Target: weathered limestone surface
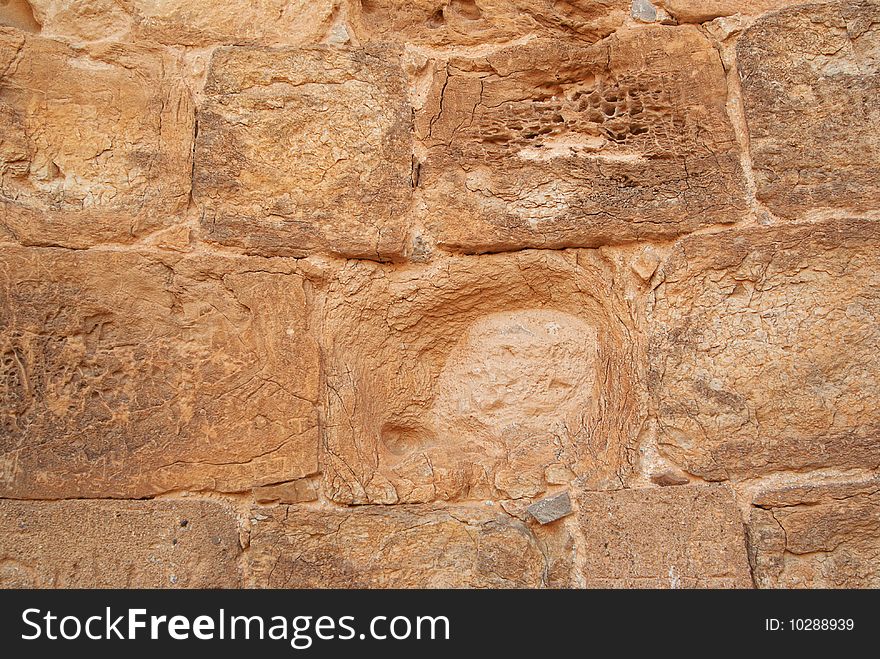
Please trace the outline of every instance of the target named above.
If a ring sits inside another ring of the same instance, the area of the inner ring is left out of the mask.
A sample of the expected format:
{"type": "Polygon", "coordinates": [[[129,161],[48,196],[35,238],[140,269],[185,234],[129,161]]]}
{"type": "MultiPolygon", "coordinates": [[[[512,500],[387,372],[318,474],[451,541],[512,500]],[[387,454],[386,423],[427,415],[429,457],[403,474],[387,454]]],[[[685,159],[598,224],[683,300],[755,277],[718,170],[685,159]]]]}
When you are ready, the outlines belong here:
{"type": "Polygon", "coordinates": [[[786,6],[805,4],[799,0],[641,0],[634,9],[632,0],[577,0],[562,3],[545,0],[293,0],[232,0],[219,4],[206,0],[8,0],[0,8],[0,24],[30,32],[82,41],[108,39],[143,40],[172,45],[205,46],[224,44],[249,45],[294,45],[356,41],[396,41],[432,48],[478,47],[505,42],[533,34],[562,37],[591,43],[610,35],[623,24],[628,15],[647,20],[645,10],[670,19],[667,23],[700,23],[735,14],[756,15],[786,6]],[[344,12],[347,20],[338,20],[344,12]]]}
{"type": "Polygon", "coordinates": [[[706,225],[737,221],[744,209],[742,174],[732,129],[725,108],[726,84],[720,58],[708,40],[695,27],[667,28],[653,27],[619,32],[594,46],[559,40],[537,40],[478,56],[426,62],[431,84],[422,108],[416,108],[416,133],[423,151],[417,168],[424,223],[444,247],[463,252],[499,251],[526,247],[559,248],[675,236],[706,225]]]}
{"type": "Polygon", "coordinates": [[[577,498],[578,515],[542,527],[534,520],[522,521],[486,504],[365,506],[348,509],[294,506],[252,509],[247,582],[252,587],[385,587],[452,588],[545,587],[641,588],[752,587],[743,526],[731,489],[723,486],[690,486],[602,492],[582,492],[577,498]]]}
{"type": "Polygon", "coordinates": [[[179,74],[174,74],[175,60],[171,53],[148,46],[106,43],[82,49],[0,26],[0,190],[0,239],[19,241],[28,244],[82,247],[109,241],[126,243],[145,233],[171,224],[174,214],[186,209],[189,197],[194,105],[179,74]]]}
{"type": "Polygon", "coordinates": [[[503,587],[880,587],[880,173],[880,1],[868,0],[0,0],[0,586],[503,587]]]}
{"type": "Polygon", "coordinates": [[[23,498],[98,497],[140,497],[168,490],[205,489],[236,491],[304,476],[317,470],[318,429],[315,405],[318,397],[317,349],[306,331],[303,279],[290,261],[114,251],[76,251],[45,248],[5,248],[0,250],[0,334],[2,414],[0,441],[0,496],[23,498]]]}
{"type": "Polygon", "coordinates": [[[572,0],[565,2],[544,0],[351,0],[348,5],[354,35],[361,40],[400,41],[424,47],[445,48],[457,46],[483,46],[506,42],[532,34],[563,36],[578,41],[593,42],[607,36],[622,24],[630,8],[630,0],[572,0]]]}
{"type": "Polygon", "coordinates": [[[35,18],[31,4],[26,0],[5,0],[0,6],[0,25],[11,27],[27,32],[39,32],[41,27],[35,18]]]}
{"type": "Polygon", "coordinates": [[[766,588],[877,588],[880,583],[880,479],[828,485],[820,484],[774,490],[762,493],[756,500],[750,518],[751,557],[758,587],[766,588]]]}
{"type": "Polygon", "coordinates": [[[313,509],[281,506],[253,511],[250,537],[248,585],[255,587],[318,588],[332,587],[357,588],[373,587],[472,588],[538,587],[542,585],[544,558],[537,540],[525,524],[502,513],[497,507],[476,505],[444,508],[426,506],[362,507],[352,512],[330,508],[313,509]]]}
{"type": "Polygon", "coordinates": [[[2,24],[77,40],[97,40],[107,38],[139,39],[174,45],[203,46],[222,44],[297,45],[350,40],[383,42],[394,41],[430,47],[479,46],[508,41],[532,34],[554,34],[591,43],[609,35],[622,24],[629,12],[631,0],[576,0],[560,3],[549,0],[353,0],[232,0],[218,4],[209,0],[30,0],[11,0],[9,7],[0,7],[2,24]],[[345,13],[346,23],[338,20],[345,13]]]}
{"type": "Polygon", "coordinates": [[[402,252],[412,172],[410,111],[406,103],[406,83],[394,50],[373,50],[224,48],[214,53],[205,90],[207,100],[199,111],[194,170],[194,196],[201,209],[201,222],[208,241],[243,247],[249,252],[270,255],[301,255],[314,250],[376,259],[402,252]]]}
{"type": "Polygon", "coordinates": [[[737,51],[758,196],[772,211],[785,218],[796,218],[811,208],[842,208],[852,210],[876,210],[880,205],[880,106],[876,101],[880,93],[880,4],[875,2],[835,2],[794,7],[762,18],[738,41],[737,51]]]}
{"type": "Polygon", "coordinates": [[[680,23],[702,23],[720,17],[738,14],[753,15],[780,8],[790,5],[803,4],[803,0],[655,0],[651,3],[664,10],[680,23]]]}
{"type": "Polygon", "coordinates": [[[637,311],[629,307],[613,265],[593,251],[540,252],[526,251],[515,254],[445,260],[436,265],[395,268],[366,262],[348,263],[330,283],[320,331],[325,338],[326,411],[324,468],[327,495],[342,503],[390,503],[464,499],[536,497],[550,485],[566,483],[578,477],[598,488],[618,484],[628,466],[625,451],[635,439],[640,421],[638,385],[641,344],[634,335],[637,311]]]}
{"type": "Polygon", "coordinates": [[[578,498],[578,523],[584,538],[585,552],[578,565],[583,586],[596,588],[752,588],[752,583],[747,556],[744,529],[732,490],[724,486],[696,486],[623,490],[607,493],[585,492],[578,498]]]}
{"type": "Polygon", "coordinates": [[[880,463],[878,392],[880,388],[880,294],[880,232],[876,221],[843,219],[805,225],[754,228],[683,239],[660,268],[650,316],[651,384],[653,403],[660,424],[659,448],[691,473],[713,480],[748,477],[779,471],[834,467],[875,469],[880,463]]]}
{"type": "Polygon", "coordinates": [[[210,0],[31,0],[32,17],[44,33],[76,40],[98,40],[108,38],[151,41],[167,44],[193,46],[205,46],[217,44],[236,44],[293,45],[318,42],[330,28],[334,8],[340,4],[338,0],[226,0],[221,3],[210,0]]]}
{"type": "Polygon", "coordinates": [[[159,501],[76,501],[40,502],[0,501],[0,588],[230,588],[240,586],[238,521],[230,508],[215,502],[179,499],[159,501]]]}

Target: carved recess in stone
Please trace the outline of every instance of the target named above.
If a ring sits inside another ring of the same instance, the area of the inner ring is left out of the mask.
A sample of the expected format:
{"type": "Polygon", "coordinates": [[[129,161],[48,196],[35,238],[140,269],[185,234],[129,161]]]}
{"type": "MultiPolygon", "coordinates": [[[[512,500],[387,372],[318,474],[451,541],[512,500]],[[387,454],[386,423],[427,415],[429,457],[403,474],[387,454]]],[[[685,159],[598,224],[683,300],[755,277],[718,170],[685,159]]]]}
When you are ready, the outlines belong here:
{"type": "Polygon", "coordinates": [[[453,57],[447,61],[428,61],[424,66],[430,87],[416,112],[416,134],[420,141],[418,179],[422,219],[443,247],[466,252],[497,251],[528,247],[554,248],[673,236],[710,224],[736,221],[744,208],[743,187],[739,157],[725,108],[726,82],[718,53],[696,28],[690,27],[625,30],[590,47],[566,41],[532,41],[473,58],[453,57]]]}
{"type": "Polygon", "coordinates": [[[169,224],[175,214],[186,209],[189,197],[193,122],[193,105],[176,71],[172,56],[158,49],[114,43],[77,47],[0,27],[0,135],[0,238],[29,244],[83,247],[106,241],[129,242],[143,234],[169,224]]]}
{"type": "Polygon", "coordinates": [[[714,235],[693,236],[682,240],[659,270],[660,283],[649,306],[651,386],[654,409],[659,421],[659,449],[689,472],[711,480],[746,478],[777,471],[833,467],[874,469],[880,465],[880,419],[875,396],[880,386],[880,270],[880,233],[876,221],[838,220],[812,224],[751,228],[714,235]]]}
{"type": "Polygon", "coordinates": [[[0,260],[0,496],[22,498],[101,497],[142,497],[169,490],[194,489],[233,491],[294,479],[317,471],[318,430],[317,423],[318,352],[307,332],[303,281],[292,261],[111,251],[5,247],[0,260]]]}
{"type": "Polygon", "coordinates": [[[462,257],[429,266],[396,267],[350,262],[330,284],[324,311],[323,332],[326,339],[327,416],[324,464],[326,493],[343,503],[389,503],[471,499],[532,497],[577,478],[597,488],[617,483],[627,466],[624,456],[638,425],[637,373],[641,347],[633,342],[635,313],[623,298],[613,268],[592,251],[522,252],[512,255],[492,255],[475,261],[462,257]]]}
{"type": "Polygon", "coordinates": [[[205,89],[206,99],[199,111],[194,170],[194,196],[201,210],[201,226],[207,240],[265,255],[300,255],[317,250],[358,257],[381,258],[401,252],[406,225],[405,217],[412,189],[411,112],[406,102],[406,84],[395,50],[269,49],[232,47],[214,52],[205,89]]]}
{"type": "Polygon", "coordinates": [[[737,54],[758,196],[772,211],[786,218],[796,218],[809,209],[826,207],[853,210],[876,210],[880,205],[880,106],[880,4],[873,2],[835,2],[800,6],[773,13],[757,21],[738,41],[737,54]]]}
{"type": "Polygon", "coordinates": [[[399,41],[420,46],[444,47],[457,46],[479,46],[510,41],[531,34],[550,34],[593,43],[621,26],[629,11],[631,0],[571,0],[564,2],[548,0],[453,0],[442,2],[435,0],[348,0],[349,18],[355,35],[363,41],[399,41]]]}

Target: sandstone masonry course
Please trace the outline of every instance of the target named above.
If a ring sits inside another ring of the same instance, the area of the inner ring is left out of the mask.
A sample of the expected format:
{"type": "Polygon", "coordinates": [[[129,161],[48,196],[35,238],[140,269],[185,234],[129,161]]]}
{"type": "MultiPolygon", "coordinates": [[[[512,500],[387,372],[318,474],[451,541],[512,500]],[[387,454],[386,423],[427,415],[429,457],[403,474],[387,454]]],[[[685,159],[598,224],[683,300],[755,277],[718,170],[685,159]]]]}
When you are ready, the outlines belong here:
{"type": "Polygon", "coordinates": [[[880,366],[880,185],[876,164],[880,158],[880,4],[876,1],[589,0],[333,0],[303,1],[11,0],[0,4],[0,587],[725,587],[877,587],[880,550],[880,366]],[[535,517],[545,501],[565,502],[553,515],[535,517]]]}

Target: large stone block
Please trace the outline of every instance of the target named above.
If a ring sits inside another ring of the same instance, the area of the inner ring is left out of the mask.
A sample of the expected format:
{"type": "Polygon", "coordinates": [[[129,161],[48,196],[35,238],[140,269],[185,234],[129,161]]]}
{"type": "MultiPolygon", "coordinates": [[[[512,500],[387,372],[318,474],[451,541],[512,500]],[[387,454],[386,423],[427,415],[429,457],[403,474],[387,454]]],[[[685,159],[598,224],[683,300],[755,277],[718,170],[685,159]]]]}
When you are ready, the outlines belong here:
{"type": "Polygon", "coordinates": [[[0,501],[0,588],[231,588],[240,586],[239,556],[240,552],[238,521],[231,510],[216,502],[177,499],[149,501],[72,501],[46,502],[0,501]]]}
{"type": "Polygon", "coordinates": [[[880,479],[860,482],[796,486],[763,492],[756,498],[750,518],[750,550],[757,586],[765,588],[880,588],[880,479]]]}
{"type": "Polygon", "coordinates": [[[732,491],[726,487],[696,485],[581,494],[577,499],[579,528],[583,536],[584,554],[578,562],[582,585],[593,588],[749,588],[753,586],[747,557],[744,527],[732,491]]]}
{"type": "Polygon", "coordinates": [[[623,31],[592,46],[561,40],[534,40],[478,56],[428,62],[424,65],[429,87],[414,118],[419,142],[417,177],[422,221],[442,247],[465,252],[503,251],[525,247],[553,248],[594,245],[675,236],[706,225],[738,221],[745,207],[739,154],[726,111],[726,82],[718,52],[695,27],[651,28],[623,31]]]}
{"type": "Polygon", "coordinates": [[[659,271],[653,304],[649,306],[651,382],[654,409],[659,419],[659,449],[688,471],[711,480],[746,478],[775,471],[829,467],[874,468],[880,463],[880,419],[875,396],[880,387],[880,293],[880,272],[876,266],[880,253],[880,231],[875,221],[839,220],[811,224],[754,228],[686,238],[677,245],[659,271]]]}
{"type": "Polygon", "coordinates": [[[307,332],[306,302],[302,278],[291,261],[111,251],[5,247],[0,253],[0,409],[0,496],[23,498],[98,497],[139,497],[179,488],[235,491],[297,478],[317,470],[318,431],[317,427],[318,351],[307,332]]]}
{"type": "Polygon", "coordinates": [[[429,506],[359,507],[354,509],[279,507],[254,510],[251,525],[248,578],[250,587],[319,588],[483,588],[540,587],[542,583],[545,561],[538,542],[525,523],[507,516],[497,508],[477,504],[469,507],[434,508],[429,506]]]}
{"type": "Polygon", "coordinates": [[[171,55],[161,50],[109,42],[82,48],[0,27],[0,135],[0,238],[29,244],[83,247],[107,241],[126,242],[172,222],[175,214],[186,209],[189,197],[194,108],[171,55]]]}
{"type": "Polygon", "coordinates": [[[873,2],[837,2],[822,4],[809,4],[780,11],[759,20],[738,40],[737,53],[758,196],[772,211],[785,218],[796,218],[812,208],[844,208],[850,210],[877,210],[880,206],[880,105],[876,101],[880,94],[880,4],[873,2]]]}
{"type": "Polygon", "coordinates": [[[225,48],[214,53],[205,89],[206,101],[200,109],[195,154],[194,195],[201,208],[202,227],[208,240],[267,255],[300,255],[316,249],[357,257],[381,258],[402,251],[406,225],[405,219],[412,190],[411,113],[406,101],[406,82],[394,50],[281,49],[225,48]]]}
{"type": "Polygon", "coordinates": [[[625,297],[621,274],[595,250],[556,252],[524,251],[509,255],[490,255],[480,258],[454,257],[429,265],[390,266],[352,261],[330,282],[323,315],[327,409],[323,466],[327,495],[343,503],[390,503],[472,499],[515,499],[540,495],[549,487],[579,479],[591,487],[618,486],[629,465],[625,451],[636,440],[641,414],[639,375],[644,353],[638,336],[639,312],[625,297]]]}
{"type": "Polygon", "coordinates": [[[315,43],[329,30],[335,6],[340,4],[339,0],[226,0],[221,3],[210,0],[30,0],[35,18],[42,26],[43,33],[84,40],[96,40],[106,38],[121,38],[148,40],[171,45],[206,46],[217,44],[258,44],[262,45],[315,43]]]}
{"type": "Polygon", "coordinates": [[[550,0],[453,0],[449,1],[425,0],[348,0],[348,16],[354,34],[363,41],[398,41],[416,45],[433,47],[480,46],[507,42],[531,34],[552,34],[590,43],[605,37],[622,24],[628,13],[631,0],[571,0],[563,3],[550,0]]]}

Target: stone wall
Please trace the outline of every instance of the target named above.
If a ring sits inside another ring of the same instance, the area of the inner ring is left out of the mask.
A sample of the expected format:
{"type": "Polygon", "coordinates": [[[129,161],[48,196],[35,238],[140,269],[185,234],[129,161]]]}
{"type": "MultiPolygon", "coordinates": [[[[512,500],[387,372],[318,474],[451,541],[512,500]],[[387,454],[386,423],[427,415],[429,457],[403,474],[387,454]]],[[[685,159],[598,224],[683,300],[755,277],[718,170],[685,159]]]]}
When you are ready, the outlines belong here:
{"type": "Polygon", "coordinates": [[[805,3],[781,0],[226,0],[1,0],[0,16],[0,584],[7,586],[284,587],[878,587],[880,576],[880,5],[876,0],[805,3]]]}

